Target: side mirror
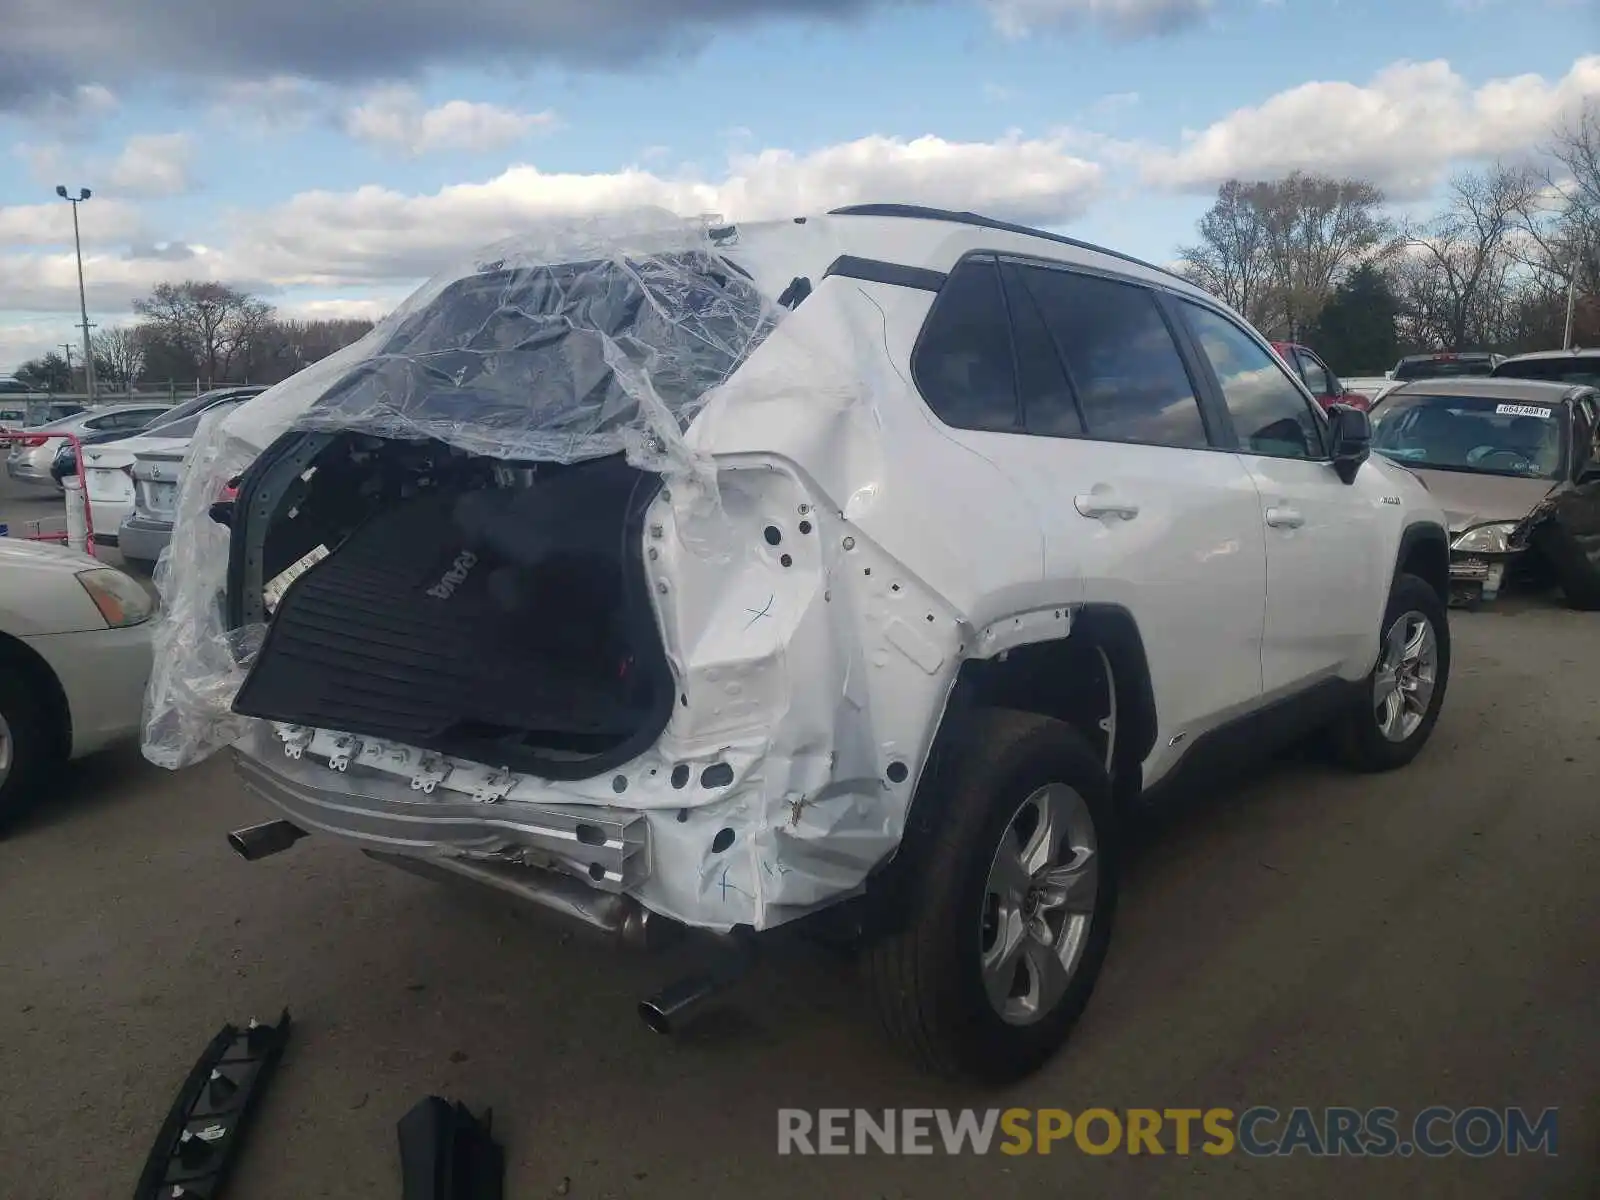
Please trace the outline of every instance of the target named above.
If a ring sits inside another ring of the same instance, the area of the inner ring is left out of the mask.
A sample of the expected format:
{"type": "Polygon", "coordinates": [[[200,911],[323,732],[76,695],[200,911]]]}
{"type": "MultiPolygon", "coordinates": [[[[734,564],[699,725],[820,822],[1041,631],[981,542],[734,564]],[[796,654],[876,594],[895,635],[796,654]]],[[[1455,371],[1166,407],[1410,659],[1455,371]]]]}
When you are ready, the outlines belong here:
{"type": "Polygon", "coordinates": [[[1342,481],[1347,484],[1352,484],[1359,469],[1370,455],[1371,423],[1367,412],[1344,404],[1333,404],[1328,409],[1333,466],[1342,481]]]}

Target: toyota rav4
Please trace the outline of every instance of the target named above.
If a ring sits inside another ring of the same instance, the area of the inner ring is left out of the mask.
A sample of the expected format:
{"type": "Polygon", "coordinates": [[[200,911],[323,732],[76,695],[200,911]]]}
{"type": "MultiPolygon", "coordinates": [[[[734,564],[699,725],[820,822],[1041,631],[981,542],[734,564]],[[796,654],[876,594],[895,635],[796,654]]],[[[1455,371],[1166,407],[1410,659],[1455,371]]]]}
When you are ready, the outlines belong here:
{"type": "Polygon", "coordinates": [[[1416,756],[1437,721],[1450,669],[1447,526],[1416,476],[1370,451],[1366,413],[1318,403],[1237,313],[1167,271],[1071,239],[964,213],[871,204],[779,223],[716,226],[648,214],[542,231],[444,272],[361,342],[268,391],[197,436],[179,499],[147,718],[146,755],[175,768],[227,746],[243,783],[277,818],[232,836],[247,858],[325,833],[400,866],[483,882],[628,940],[658,927],[693,927],[742,945],[797,922],[849,932],[888,1030],[930,1069],[995,1082],[1032,1071],[1060,1046],[1088,999],[1110,942],[1123,818],[1184,780],[1319,730],[1356,770],[1394,769],[1416,756]]]}

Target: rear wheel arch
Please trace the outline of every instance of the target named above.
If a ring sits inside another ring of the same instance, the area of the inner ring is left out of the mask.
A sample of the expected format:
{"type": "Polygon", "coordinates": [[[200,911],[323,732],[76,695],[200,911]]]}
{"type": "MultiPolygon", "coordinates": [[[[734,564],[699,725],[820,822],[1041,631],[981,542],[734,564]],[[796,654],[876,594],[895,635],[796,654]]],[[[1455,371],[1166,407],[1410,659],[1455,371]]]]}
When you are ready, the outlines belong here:
{"type": "Polygon", "coordinates": [[[960,752],[965,728],[976,714],[999,709],[1038,714],[1060,720],[1082,735],[1100,758],[1105,754],[1107,734],[1098,724],[1108,700],[1114,698],[1116,715],[1111,776],[1117,803],[1133,802],[1142,790],[1142,765],[1155,746],[1157,725],[1153,686],[1143,640],[1132,614],[1120,606],[1090,604],[1076,610],[1069,636],[1014,647],[1001,658],[964,661],[949,695],[909,809],[899,847],[870,879],[865,917],[856,931],[870,934],[897,925],[904,914],[906,885],[925,858],[941,827],[948,793],[937,782],[960,752]]]}
{"type": "Polygon", "coordinates": [[[1402,533],[1391,582],[1406,574],[1414,575],[1428,584],[1448,604],[1450,552],[1448,533],[1443,526],[1434,521],[1418,521],[1406,526],[1402,533]]]}
{"type": "Polygon", "coordinates": [[[20,678],[25,686],[38,695],[55,744],[52,748],[57,758],[63,760],[70,755],[72,740],[71,709],[65,693],[54,671],[45,659],[20,639],[0,632],[0,672],[20,678]]]}

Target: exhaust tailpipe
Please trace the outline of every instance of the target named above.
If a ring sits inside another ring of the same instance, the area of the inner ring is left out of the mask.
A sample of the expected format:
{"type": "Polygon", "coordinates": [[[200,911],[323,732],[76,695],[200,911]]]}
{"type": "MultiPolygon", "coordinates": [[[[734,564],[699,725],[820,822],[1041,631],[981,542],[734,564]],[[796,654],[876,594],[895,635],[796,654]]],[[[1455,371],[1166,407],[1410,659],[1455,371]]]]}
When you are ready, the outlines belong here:
{"type": "Polygon", "coordinates": [[[753,954],[745,947],[731,953],[709,971],[689,976],[665,988],[641,1002],[638,1007],[639,1016],[651,1030],[661,1035],[669,1035],[682,1029],[706,1003],[725,990],[747,972],[753,960],[753,954]]]}
{"type": "Polygon", "coordinates": [[[276,820],[232,831],[227,836],[228,845],[240,856],[247,861],[256,861],[287,849],[300,839],[307,836],[305,831],[285,820],[276,820]]]}

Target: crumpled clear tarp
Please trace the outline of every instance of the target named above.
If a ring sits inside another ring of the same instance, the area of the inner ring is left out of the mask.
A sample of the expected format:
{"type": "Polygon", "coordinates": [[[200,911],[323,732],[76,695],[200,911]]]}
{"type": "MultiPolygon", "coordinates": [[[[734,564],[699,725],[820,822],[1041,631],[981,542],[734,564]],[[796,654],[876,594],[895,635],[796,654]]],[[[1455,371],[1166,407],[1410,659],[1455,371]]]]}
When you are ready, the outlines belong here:
{"type": "Polygon", "coordinates": [[[713,219],[687,220],[662,210],[640,209],[619,216],[543,223],[442,270],[357,343],[309,367],[226,416],[207,419],[193,440],[178,497],[173,535],[155,576],[163,607],[155,632],[155,663],[146,698],[143,745],[146,758],[171,770],[190,765],[244,736],[252,722],[231,712],[231,704],[261,642],[263,628],[227,629],[223,617],[230,531],[208,515],[223,487],[287,430],[357,432],[392,439],[436,439],[474,455],[517,461],[576,462],[623,452],[633,465],[662,474],[710,513],[717,508],[715,473],[684,441],[684,432],[709,395],[759,345],[786,311],[716,249],[723,231],[713,219]]]}

